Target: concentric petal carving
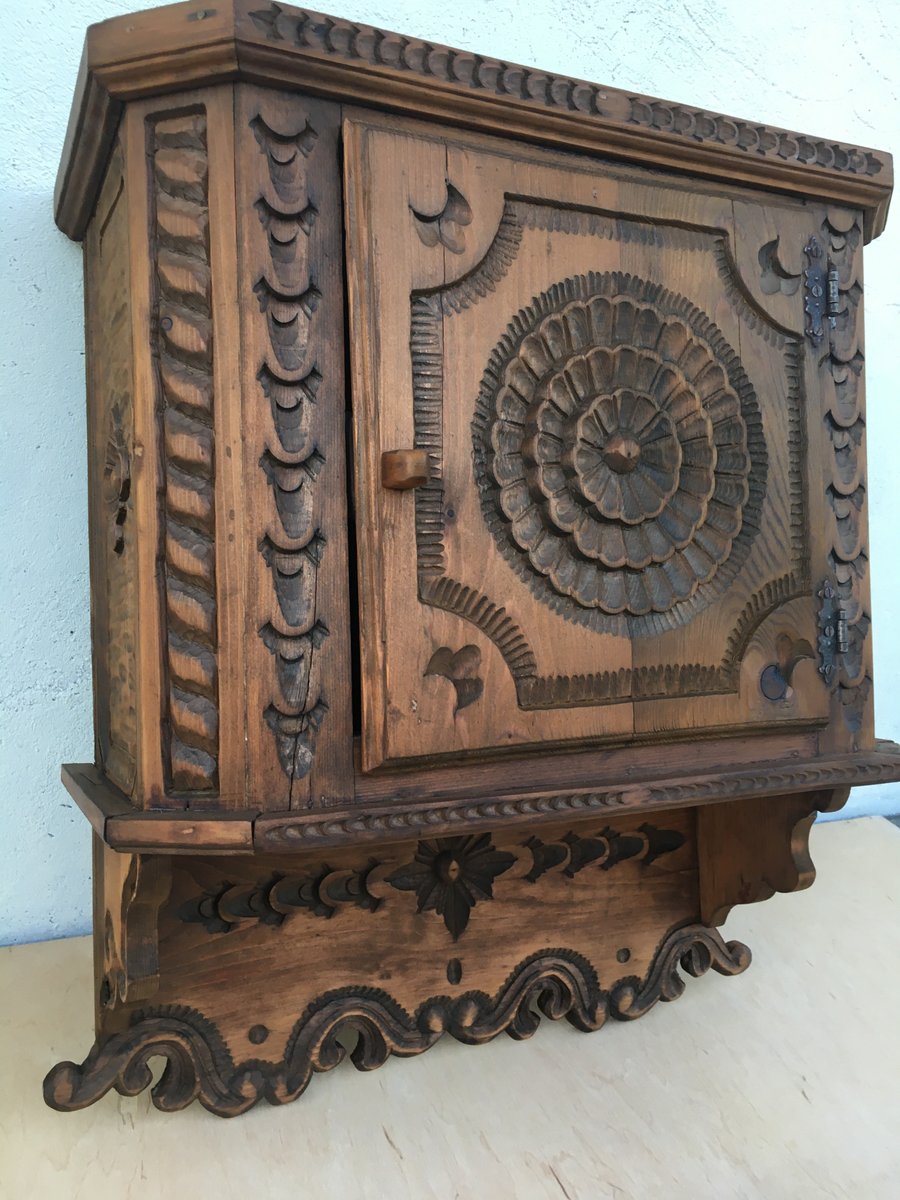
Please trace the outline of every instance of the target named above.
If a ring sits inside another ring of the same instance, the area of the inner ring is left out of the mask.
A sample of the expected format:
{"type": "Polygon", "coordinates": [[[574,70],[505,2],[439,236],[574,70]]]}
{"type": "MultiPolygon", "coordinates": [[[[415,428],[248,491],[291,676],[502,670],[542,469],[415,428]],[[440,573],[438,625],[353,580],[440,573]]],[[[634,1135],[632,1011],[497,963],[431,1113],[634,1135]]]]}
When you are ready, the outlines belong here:
{"type": "Polygon", "coordinates": [[[685,299],[635,277],[612,274],[573,277],[549,289],[515,317],[492,355],[482,385],[474,427],[476,470],[486,519],[504,554],[530,583],[587,610],[636,616],[668,611],[714,581],[743,527],[752,471],[765,475],[765,458],[752,462],[744,406],[757,406],[746,378],[734,379],[736,357],[717,328],[685,299]]]}

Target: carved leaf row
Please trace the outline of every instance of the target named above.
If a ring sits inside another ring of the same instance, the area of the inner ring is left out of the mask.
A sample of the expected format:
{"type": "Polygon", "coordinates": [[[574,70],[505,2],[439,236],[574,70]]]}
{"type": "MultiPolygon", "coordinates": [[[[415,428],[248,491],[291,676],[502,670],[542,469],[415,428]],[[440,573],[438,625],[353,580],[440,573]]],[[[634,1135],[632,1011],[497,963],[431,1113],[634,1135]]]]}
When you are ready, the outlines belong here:
{"type": "Polygon", "coordinates": [[[684,835],[646,823],[625,833],[608,827],[588,835],[570,832],[557,841],[547,843],[532,835],[522,845],[497,848],[488,834],[420,841],[412,861],[398,863],[388,856],[369,860],[361,867],[332,871],[326,864],[297,876],[279,874],[251,887],[224,885],[185,902],[178,911],[182,921],[202,924],[210,934],[228,932],[242,922],[255,921],[278,927],[290,913],[302,910],[320,918],[331,918],[342,906],[351,905],[375,912],[390,889],[415,894],[418,912],[436,912],[455,941],[465,932],[472,910],[480,902],[492,899],[495,881],[503,875],[504,882],[521,877],[531,885],[550,872],[570,879],[590,866],[606,872],[629,859],[647,865],[684,845],[684,835]]]}
{"type": "Polygon", "coordinates": [[[266,330],[267,351],[257,375],[261,396],[269,403],[277,444],[266,446],[258,464],[271,489],[279,535],[263,534],[258,549],[269,569],[276,607],[259,629],[259,636],[273,657],[280,701],[267,706],[263,716],[274,738],[280,765],[291,782],[307,776],[313,764],[316,734],[327,712],[327,704],[316,688],[315,658],[329,632],[317,609],[317,576],[327,541],[317,525],[315,495],[327,460],[316,444],[315,405],[322,376],[315,363],[307,362],[310,329],[322,297],[311,274],[308,245],[318,212],[307,191],[307,162],[316,150],[318,135],[308,118],[288,132],[272,128],[260,113],[249,124],[266,165],[267,185],[253,205],[266,237],[267,257],[265,271],[252,286],[266,330]]]}
{"type": "Polygon", "coordinates": [[[825,419],[832,450],[832,476],[825,490],[831,515],[829,563],[837,598],[847,622],[847,650],[838,656],[838,668],[833,681],[845,723],[851,732],[858,732],[873,683],[867,669],[866,641],[871,624],[865,600],[868,563],[864,516],[866,485],[864,466],[865,418],[862,403],[863,352],[860,342],[858,316],[862,298],[862,288],[857,275],[862,233],[854,214],[830,209],[821,229],[830,267],[837,271],[838,313],[826,323],[827,349],[820,362],[830,377],[831,391],[825,419]]]}

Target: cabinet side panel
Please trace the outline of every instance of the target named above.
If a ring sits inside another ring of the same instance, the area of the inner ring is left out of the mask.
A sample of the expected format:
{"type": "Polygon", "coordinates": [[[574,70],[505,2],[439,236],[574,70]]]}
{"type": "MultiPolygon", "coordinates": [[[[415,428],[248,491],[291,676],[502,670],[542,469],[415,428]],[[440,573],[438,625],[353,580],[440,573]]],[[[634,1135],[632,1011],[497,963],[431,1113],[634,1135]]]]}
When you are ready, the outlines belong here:
{"type": "Polygon", "coordinates": [[[341,197],[339,171],[340,108],[297,94],[247,86],[236,88],[235,135],[240,308],[242,316],[244,475],[244,530],[246,622],[248,802],[265,809],[307,808],[345,803],[352,798],[352,729],[344,428],[345,399],[341,197]]]}
{"type": "Polygon", "coordinates": [[[92,590],[92,632],[95,703],[96,759],[112,781],[128,795],[134,790],[137,744],[135,639],[136,635],[136,536],[132,482],[134,446],[132,353],[127,195],[121,148],[115,147],[95,215],[85,239],[85,267],[90,550],[92,590]]]}

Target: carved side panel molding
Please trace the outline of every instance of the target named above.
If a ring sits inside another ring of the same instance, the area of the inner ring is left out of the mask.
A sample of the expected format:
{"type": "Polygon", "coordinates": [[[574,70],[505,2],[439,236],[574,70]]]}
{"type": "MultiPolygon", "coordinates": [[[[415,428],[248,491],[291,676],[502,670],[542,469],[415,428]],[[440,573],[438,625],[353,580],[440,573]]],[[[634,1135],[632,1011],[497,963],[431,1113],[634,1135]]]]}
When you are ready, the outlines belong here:
{"type": "Polygon", "coordinates": [[[862,398],[862,375],[864,359],[857,319],[863,296],[857,273],[863,231],[854,215],[830,209],[821,231],[828,257],[830,288],[825,329],[828,335],[819,367],[828,372],[832,384],[825,422],[832,453],[831,476],[825,491],[831,516],[828,561],[832,579],[824,581],[819,594],[823,604],[820,616],[823,638],[827,626],[831,655],[820,640],[821,670],[836,696],[844,723],[852,735],[859,733],[872,686],[866,645],[871,621],[868,606],[868,551],[865,535],[866,482],[864,464],[865,419],[862,398]]]}
{"type": "Polygon", "coordinates": [[[312,327],[323,298],[312,265],[308,241],[321,213],[309,191],[308,163],[317,152],[321,138],[310,117],[293,104],[289,117],[282,108],[277,129],[259,111],[248,123],[266,165],[262,189],[253,206],[266,236],[267,255],[262,275],[251,283],[257,306],[265,325],[264,354],[256,376],[261,400],[271,411],[274,438],[265,445],[257,466],[269,485],[272,518],[257,547],[269,570],[274,605],[259,626],[258,635],[272,656],[277,698],[260,715],[275,744],[279,762],[292,791],[295,783],[309,776],[315,757],[317,736],[329,709],[320,689],[319,654],[330,632],[318,582],[323,557],[328,551],[327,539],[320,525],[319,491],[336,485],[318,434],[317,393],[324,378],[317,363],[308,359],[312,327]]]}
{"type": "Polygon", "coordinates": [[[209,234],[207,125],[205,111],[201,109],[158,119],[150,128],[154,305],[152,322],[162,454],[161,571],[165,623],[166,705],[164,736],[167,783],[178,793],[209,793],[218,790],[219,729],[217,600],[216,595],[215,460],[212,309],[209,234]]]}

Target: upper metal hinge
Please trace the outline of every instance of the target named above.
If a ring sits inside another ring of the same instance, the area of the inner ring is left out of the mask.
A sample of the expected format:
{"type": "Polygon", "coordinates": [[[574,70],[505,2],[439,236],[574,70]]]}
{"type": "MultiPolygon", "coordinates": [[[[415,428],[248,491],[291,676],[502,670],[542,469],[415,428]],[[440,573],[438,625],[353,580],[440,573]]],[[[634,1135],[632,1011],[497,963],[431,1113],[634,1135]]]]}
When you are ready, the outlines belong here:
{"type": "Polygon", "coordinates": [[[833,329],[838,316],[842,315],[839,271],[830,258],[825,255],[818,238],[812,234],[803,250],[808,263],[804,271],[804,306],[806,314],[805,333],[814,346],[819,346],[824,336],[826,322],[833,329]]]}
{"type": "Polygon", "coordinates": [[[849,632],[847,611],[830,581],[825,580],[817,593],[821,601],[818,617],[818,637],[817,641],[819,658],[818,669],[829,688],[833,686],[836,678],[840,657],[849,652],[849,632]]]}

